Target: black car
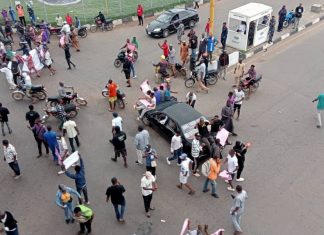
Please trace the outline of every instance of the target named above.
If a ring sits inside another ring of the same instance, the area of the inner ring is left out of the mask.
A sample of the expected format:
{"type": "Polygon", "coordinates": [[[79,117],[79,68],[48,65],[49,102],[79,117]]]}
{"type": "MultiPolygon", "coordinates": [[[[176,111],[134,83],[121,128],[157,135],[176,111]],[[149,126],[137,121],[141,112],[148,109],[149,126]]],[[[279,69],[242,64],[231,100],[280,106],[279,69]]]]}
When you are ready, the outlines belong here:
{"type": "Polygon", "coordinates": [[[187,8],[185,9],[172,9],[164,12],[156,19],[147,25],[146,30],[146,31],[149,36],[156,37],[164,37],[164,38],[168,37],[170,33],[173,33],[177,31],[177,27],[179,26],[181,21],[184,24],[185,28],[193,28],[198,21],[199,21],[199,17],[197,11],[194,9],[187,8]]]}
{"type": "MultiPolygon", "coordinates": [[[[173,100],[169,100],[157,105],[156,109],[146,112],[143,118],[144,125],[149,125],[163,135],[167,140],[171,142],[171,139],[174,135],[177,130],[180,130],[183,143],[183,149],[185,153],[191,156],[191,142],[198,131],[195,127],[200,118],[206,119],[203,115],[193,108],[187,104],[182,102],[178,102],[173,100]]],[[[206,153],[201,153],[200,158],[204,157],[206,153]]]]}

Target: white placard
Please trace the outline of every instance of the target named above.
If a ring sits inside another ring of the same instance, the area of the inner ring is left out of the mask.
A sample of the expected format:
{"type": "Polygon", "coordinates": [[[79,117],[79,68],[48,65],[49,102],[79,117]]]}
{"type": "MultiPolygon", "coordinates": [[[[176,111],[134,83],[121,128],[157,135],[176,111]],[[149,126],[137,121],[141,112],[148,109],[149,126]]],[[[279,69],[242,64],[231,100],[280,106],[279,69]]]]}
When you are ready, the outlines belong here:
{"type": "Polygon", "coordinates": [[[79,157],[78,151],[73,152],[69,157],[67,157],[63,162],[63,164],[66,170],[68,170],[68,168],[69,168],[74,164],[79,161],[80,155],[79,157]]]}
{"type": "Polygon", "coordinates": [[[223,146],[225,146],[226,142],[227,138],[228,140],[229,132],[224,128],[223,128],[219,131],[218,132],[216,136],[217,137],[215,138],[220,140],[220,144],[223,146]]]}

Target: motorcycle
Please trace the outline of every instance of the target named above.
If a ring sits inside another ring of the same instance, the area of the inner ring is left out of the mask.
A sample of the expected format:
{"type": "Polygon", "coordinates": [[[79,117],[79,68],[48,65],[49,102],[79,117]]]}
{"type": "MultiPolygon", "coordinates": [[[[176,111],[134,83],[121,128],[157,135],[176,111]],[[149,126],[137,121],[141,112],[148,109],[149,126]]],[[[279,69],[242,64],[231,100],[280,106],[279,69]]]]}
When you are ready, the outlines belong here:
{"type": "Polygon", "coordinates": [[[186,77],[187,73],[186,69],[181,65],[178,63],[176,63],[175,66],[175,70],[181,74],[182,76],[186,77]]]}
{"type": "Polygon", "coordinates": [[[66,104],[75,103],[81,106],[85,106],[87,105],[87,101],[83,98],[79,96],[77,92],[74,91],[74,87],[66,87],[64,88],[69,88],[73,91],[72,92],[68,92],[69,97],[54,96],[50,97],[47,98],[46,103],[47,103],[52,107],[54,107],[58,102],[58,100],[62,99],[64,105],[66,104]]]}
{"type": "MultiPolygon", "coordinates": [[[[126,51],[124,50],[120,50],[120,51],[117,56],[117,57],[114,62],[114,66],[117,68],[118,68],[125,62],[126,56],[126,51]]],[[[135,49],[132,53],[133,53],[133,61],[136,62],[138,58],[138,53],[135,49]]]]}
{"type": "MultiPolygon", "coordinates": [[[[36,86],[32,86],[30,90],[30,94],[31,96],[36,98],[39,100],[45,100],[47,96],[47,94],[44,85],[34,85],[36,86]]],[[[26,89],[24,89],[21,85],[17,85],[16,90],[12,92],[12,98],[17,101],[18,101],[22,100],[25,96],[29,96],[27,93],[26,89]]]]}
{"type": "Polygon", "coordinates": [[[101,18],[94,18],[95,20],[95,24],[94,24],[90,26],[90,30],[92,33],[96,32],[98,28],[101,28],[103,32],[105,30],[107,31],[111,31],[113,28],[113,20],[111,19],[106,19],[104,25],[104,27],[102,27],[102,23],[100,19],[101,18]]]}
{"type": "Polygon", "coordinates": [[[283,23],[283,27],[286,28],[291,24],[293,24],[295,21],[295,14],[293,10],[291,10],[291,11],[287,13],[286,17],[283,23]]]}
{"type": "MultiPolygon", "coordinates": [[[[208,70],[205,76],[206,83],[209,85],[213,85],[217,83],[218,79],[218,71],[214,69],[210,69],[212,70],[208,70]]],[[[191,76],[187,79],[185,81],[185,85],[188,89],[189,88],[193,87],[196,81],[196,79],[201,79],[199,78],[198,77],[198,72],[196,68],[195,70],[191,72],[191,76]]]]}
{"type": "Polygon", "coordinates": [[[262,79],[262,75],[260,74],[259,73],[253,81],[253,84],[249,85],[250,82],[248,78],[243,79],[245,80],[240,81],[240,85],[245,94],[248,94],[249,92],[249,87],[251,87],[251,92],[255,92],[257,90],[262,79]]]}
{"type": "MultiPolygon", "coordinates": [[[[125,107],[125,97],[126,99],[125,93],[124,93],[118,89],[117,90],[117,104],[118,104],[120,109],[124,109],[125,107]]],[[[107,90],[107,85],[102,91],[102,93],[101,93],[103,97],[108,97],[109,93],[108,88],[107,90]]]]}
{"type": "MultiPolygon", "coordinates": [[[[54,116],[54,117],[58,118],[57,113],[57,111],[55,107],[51,107],[46,104],[46,108],[44,109],[45,113],[45,114],[41,119],[41,123],[45,123],[49,118],[50,116],[54,116]]],[[[78,112],[78,107],[77,109],[76,105],[71,103],[72,104],[68,104],[64,105],[64,110],[66,114],[69,118],[73,118],[77,116],[78,112]]]]}
{"type": "Polygon", "coordinates": [[[82,38],[86,38],[87,36],[87,27],[85,26],[81,26],[78,30],[78,36],[80,36],[82,38]]]}

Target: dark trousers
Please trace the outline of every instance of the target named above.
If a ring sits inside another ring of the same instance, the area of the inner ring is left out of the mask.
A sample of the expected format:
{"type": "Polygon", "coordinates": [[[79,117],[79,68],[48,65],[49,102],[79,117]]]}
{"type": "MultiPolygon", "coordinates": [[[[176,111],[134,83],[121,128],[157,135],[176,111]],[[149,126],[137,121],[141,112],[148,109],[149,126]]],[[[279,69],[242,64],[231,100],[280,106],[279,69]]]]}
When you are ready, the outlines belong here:
{"type": "Polygon", "coordinates": [[[222,49],[225,49],[226,45],[226,39],[221,39],[222,49]]]}
{"type": "Polygon", "coordinates": [[[72,57],[66,57],[67,65],[68,63],[68,68],[71,69],[71,65],[73,65],[75,68],[75,64],[69,59],[72,57]]]}
{"type": "Polygon", "coordinates": [[[150,194],[146,196],[143,196],[145,211],[147,213],[149,212],[152,199],[153,193],[150,194]]]}
{"type": "Polygon", "coordinates": [[[243,170],[244,166],[245,157],[238,157],[238,168],[237,175],[237,179],[239,179],[243,170]]]}
{"type": "Polygon", "coordinates": [[[199,8],[199,6],[198,2],[194,2],[194,9],[199,8]]]}
{"type": "Polygon", "coordinates": [[[283,20],[279,20],[278,25],[278,31],[281,31],[283,29],[283,25],[284,19],[283,20]]]}
{"type": "Polygon", "coordinates": [[[17,225],[16,230],[12,231],[6,231],[6,235],[19,235],[18,227],[17,225]]]}
{"type": "Polygon", "coordinates": [[[87,233],[91,233],[91,226],[93,218],[93,215],[91,219],[84,223],[80,223],[80,232],[85,232],[85,228],[87,229],[87,233]]]}
{"type": "MultiPolygon", "coordinates": [[[[85,184],[85,186],[81,188],[77,188],[77,192],[81,195],[81,193],[83,193],[85,202],[87,203],[89,201],[88,198],[87,186],[85,184]]],[[[81,198],[80,200],[79,198],[79,204],[83,203],[82,202],[81,198]]]]}
{"type": "Polygon", "coordinates": [[[17,85],[18,83],[17,84],[18,81],[17,80],[19,77],[20,76],[18,72],[17,74],[13,74],[13,79],[15,84],[17,85]]]}
{"type": "Polygon", "coordinates": [[[74,142],[73,144],[74,141],[72,140],[75,140],[77,146],[79,147],[80,145],[79,141],[78,136],[73,137],[75,138],[69,138],[70,147],[71,147],[73,153],[75,151],[74,142]]]}
{"type": "Polygon", "coordinates": [[[148,166],[146,166],[146,170],[151,172],[153,176],[156,176],[156,167],[148,166]]]}
{"type": "Polygon", "coordinates": [[[49,154],[49,149],[47,144],[44,140],[38,139],[37,137],[35,138],[37,143],[39,154],[40,155],[42,155],[42,144],[44,144],[46,150],[46,154],[49,154]]]}
{"type": "Polygon", "coordinates": [[[20,174],[20,170],[19,165],[17,161],[9,163],[8,163],[10,167],[14,172],[18,177],[20,174]]]}
{"type": "Polygon", "coordinates": [[[139,25],[142,25],[143,27],[143,16],[138,16],[139,25]]]}
{"type": "Polygon", "coordinates": [[[26,26],[26,21],[24,16],[20,17],[19,16],[20,23],[25,26],[26,26]]]}

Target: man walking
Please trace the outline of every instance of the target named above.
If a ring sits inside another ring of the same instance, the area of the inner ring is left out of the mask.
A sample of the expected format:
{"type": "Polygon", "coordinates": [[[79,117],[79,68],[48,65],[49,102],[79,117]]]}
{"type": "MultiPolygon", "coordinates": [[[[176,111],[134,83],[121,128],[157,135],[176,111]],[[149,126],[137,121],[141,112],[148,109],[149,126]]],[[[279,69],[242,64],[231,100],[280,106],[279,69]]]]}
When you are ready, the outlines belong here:
{"type": "Polygon", "coordinates": [[[13,74],[10,68],[6,67],[6,64],[4,63],[1,65],[0,72],[4,73],[6,78],[9,85],[9,89],[12,90],[14,90],[16,88],[16,84],[14,83],[13,74]]]}
{"type": "Polygon", "coordinates": [[[167,157],[166,160],[168,165],[172,164],[171,163],[170,161],[177,159],[178,160],[178,164],[176,165],[180,166],[181,162],[180,156],[182,153],[182,148],[183,146],[182,141],[181,134],[179,130],[177,130],[171,140],[171,154],[173,154],[173,156],[171,157],[167,157]]]}
{"type": "Polygon", "coordinates": [[[187,183],[190,173],[190,169],[192,169],[192,165],[193,161],[189,158],[188,159],[187,154],[183,153],[180,157],[181,161],[180,172],[179,178],[180,184],[176,186],[180,189],[182,189],[183,185],[189,189],[189,195],[193,195],[195,192],[191,186],[187,183]]]}
{"type": "Polygon", "coordinates": [[[68,116],[66,116],[66,120],[63,125],[63,135],[64,137],[66,133],[67,135],[69,140],[70,146],[72,150],[72,153],[75,152],[74,141],[74,139],[78,148],[80,145],[79,138],[78,140],[78,135],[80,134],[76,124],[75,121],[70,120],[68,116]]]}
{"type": "Polygon", "coordinates": [[[183,22],[180,20],[179,22],[179,26],[177,28],[177,36],[178,44],[180,45],[182,41],[182,37],[184,34],[184,30],[185,30],[183,22]]]}
{"type": "Polygon", "coordinates": [[[198,162],[199,164],[198,158],[202,149],[203,145],[201,147],[200,142],[200,134],[198,133],[196,133],[194,139],[192,140],[191,147],[191,154],[193,158],[193,175],[197,177],[199,177],[200,176],[198,172],[197,173],[198,167],[198,162]]]}
{"type": "MultiPolygon", "coordinates": [[[[6,235],[19,235],[18,226],[17,222],[18,223],[11,213],[8,211],[3,211],[5,212],[0,212],[0,223],[2,223],[5,231],[6,233],[6,235]]],[[[2,231],[0,230],[0,232],[4,232],[2,231]]]]}
{"type": "Polygon", "coordinates": [[[226,79],[226,69],[229,64],[229,56],[225,50],[224,49],[219,57],[220,75],[220,77],[224,79],[225,81],[226,79]]]}
{"type": "Polygon", "coordinates": [[[279,32],[282,31],[283,27],[283,23],[285,20],[287,13],[286,7],[284,4],[283,6],[279,12],[278,11],[279,18],[278,27],[277,31],[279,32]]]}
{"type": "MultiPolygon", "coordinates": [[[[65,175],[69,177],[70,178],[75,180],[76,189],[79,194],[83,193],[84,199],[86,204],[90,204],[89,200],[88,199],[87,184],[86,186],[85,172],[84,163],[82,158],[79,153],[80,159],[80,165],[76,165],[74,168],[75,170],[75,174],[70,173],[69,171],[65,171],[65,175]]],[[[79,200],[79,204],[82,204],[82,202],[83,201],[79,200]]]]}
{"type": "Polygon", "coordinates": [[[198,52],[198,56],[197,61],[199,61],[201,56],[205,54],[207,50],[207,38],[205,37],[205,33],[202,33],[201,39],[199,43],[198,52]]]}
{"type": "Polygon", "coordinates": [[[211,183],[212,190],[211,195],[216,198],[219,198],[218,194],[216,192],[216,187],[217,185],[216,180],[219,173],[220,172],[221,162],[218,156],[213,156],[213,157],[209,159],[207,163],[204,163],[204,164],[207,168],[209,167],[206,172],[203,171],[202,173],[206,174],[206,179],[204,184],[203,191],[205,193],[209,191],[208,186],[209,183],[211,183]]]}
{"type": "Polygon", "coordinates": [[[17,159],[17,153],[14,146],[10,144],[8,140],[3,140],[2,142],[3,146],[4,156],[4,161],[8,163],[9,167],[13,170],[14,174],[13,176],[15,180],[19,179],[21,176],[20,168],[17,159]]]}
{"type": "Polygon", "coordinates": [[[124,186],[120,184],[120,183],[115,176],[111,180],[112,186],[108,187],[106,191],[106,202],[108,203],[110,198],[115,210],[116,218],[119,222],[123,223],[125,222],[124,218],[124,214],[126,203],[126,202],[125,198],[123,194],[125,191],[125,190],[124,186]]]}
{"type": "Polygon", "coordinates": [[[227,22],[224,22],[222,27],[221,38],[222,49],[225,50],[227,37],[228,33],[228,29],[226,23],[227,22]]]}
{"type": "Polygon", "coordinates": [[[234,89],[234,103],[233,116],[233,118],[236,111],[237,109],[237,120],[239,120],[241,106],[243,102],[245,95],[244,90],[243,92],[242,87],[239,86],[238,89],[234,89]]]}
{"type": "Polygon", "coordinates": [[[2,103],[0,103],[0,118],[2,133],[3,136],[5,136],[4,124],[5,126],[5,123],[8,129],[9,134],[13,133],[12,132],[12,131],[9,125],[8,115],[10,114],[9,110],[5,107],[2,106],[2,103]]]}
{"type": "Polygon", "coordinates": [[[122,129],[123,131],[122,126],[123,121],[122,117],[119,116],[118,113],[115,112],[111,115],[113,115],[112,124],[112,132],[113,136],[115,133],[115,127],[117,127],[118,126],[122,132],[122,129]]]}
{"type": "Polygon", "coordinates": [[[57,165],[58,163],[58,157],[56,153],[56,148],[58,148],[57,136],[56,132],[52,131],[52,128],[49,124],[47,127],[47,131],[45,132],[43,136],[45,141],[52,153],[54,162],[56,162],[57,165]]]}
{"type": "Polygon", "coordinates": [[[29,105],[29,111],[26,113],[25,117],[26,121],[30,122],[29,123],[29,125],[32,129],[34,125],[36,120],[40,118],[40,116],[38,112],[34,111],[34,107],[33,105],[29,105]]]}
{"type": "Polygon", "coordinates": [[[141,4],[138,4],[137,10],[137,14],[139,23],[139,26],[143,26],[143,8],[141,4]]]}
{"type": "Polygon", "coordinates": [[[236,181],[239,182],[246,180],[242,177],[241,178],[241,174],[244,168],[245,156],[246,152],[247,154],[247,150],[250,146],[250,143],[248,143],[244,144],[239,141],[236,141],[234,148],[233,146],[233,150],[234,150],[238,160],[238,168],[236,177],[236,181]]]}
{"type": "Polygon", "coordinates": [[[320,93],[322,94],[319,94],[317,98],[312,101],[313,102],[318,101],[317,106],[317,111],[318,123],[317,128],[321,128],[322,124],[321,115],[321,113],[324,109],[324,93],[320,93]]]}
{"type": "Polygon", "coordinates": [[[117,99],[117,84],[110,79],[108,82],[107,87],[109,93],[108,95],[109,109],[108,109],[110,112],[114,110],[115,110],[116,103],[117,99]]]}
{"type": "Polygon", "coordinates": [[[39,155],[36,157],[38,158],[42,156],[42,144],[44,144],[46,151],[46,155],[50,154],[49,153],[49,149],[47,144],[44,139],[44,133],[47,131],[45,126],[43,125],[39,119],[36,119],[35,123],[34,123],[33,127],[29,126],[27,127],[34,133],[35,141],[36,139],[39,155]]]}
{"type": "Polygon", "coordinates": [[[115,157],[113,158],[111,158],[111,160],[117,162],[117,158],[121,156],[120,155],[123,157],[124,163],[124,167],[126,168],[128,167],[126,157],[127,157],[127,153],[125,143],[125,141],[127,138],[126,134],[122,131],[121,131],[119,126],[116,126],[115,129],[115,134],[112,140],[112,144],[114,145],[115,157]]]}
{"type": "Polygon", "coordinates": [[[238,168],[238,160],[236,156],[235,150],[233,149],[232,148],[229,152],[227,157],[224,163],[224,165],[227,161],[227,171],[231,177],[231,179],[227,181],[230,186],[226,188],[230,191],[234,191],[234,186],[233,188],[232,181],[234,180],[236,172],[237,172],[238,168]]]}
{"type": "Polygon", "coordinates": [[[273,15],[269,23],[269,27],[268,38],[268,42],[269,44],[273,42],[272,41],[275,29],[276,23],[275,15],[274,17],[273,15]]]}
{"type": "Polygon", "coordinates": [[[85,228],[87,228],[87,232],[86,234],[90,234],[92,230],[91,225],[92,225],[92,221],[94,217],[94,215],[93,210],[88,207],[83,205],[79,205],[74,208],[74,218],[79,222],[80,226],[80,230],[78,234],[85,234],[85,233],[85,228]]]}
{"type": "Polygon", "coordinates": [[[198,44],[198,37],[196,35],[195,31],[192,31],[192,33],[189,38],[189,48],[191,48],[191,53],[190,57],[194,59],[196,59],[196,55],[198,44]]]}
{"type": "Polygon", "coordinates": [[[142,177],[141,182],[142,195],[143,197],[144,205],[146,216],[147,217],[149,218],[151,216],[149,212],[150,210],[154,210],[156,208],[151,207],[151,203],[153,195],[153,192],[157,190],[157,186],[155,182],[155,178],[150,171],[146,171],[145,175],[142,177]]]}
{"type": "Polygon", "coordinates": [[[234,71],[234,82],[233,87],[238,87],[242,78],[243,78],[244,73],[245,69],[245,64],[242,59],[239,59],[239,61],[236,65],[234,71]]]}
{"type": "Polygon", "coordinates": [[[304,11],[304,9],[302,5],[302,3],[300,3],[299,6],[296,7],[295,12],[295,19],[293,29],[297,29],[298,30],[299,23],[301,18],[302,18],[302,15],[304,11]]]}
{"type": "Polygon", "coordinates": [[[143,153],[145,149],[146,146],[149,145],[150,141],[150,136],[148,131],[143,128],[144,127],[140,125],[139,127],[138,125],[138,132],[135,137],[134,142],[135,148],[136,146],[136,151],[137,157],[136,164],[143,164],[143,153]]]}
{"type": "MultiPolygon", "coordinates": [[[[72,64],[75,69],[76,65],[71,61],[71,55],[69,47],[69,45],[67,44],[64,45],[65,58],[67,62],[68,66],[68,68],[66,69],[71,70],[71,66],[72,64]]],[[[66,34],[65,32],[66,36],[69,36],[66,34]]]]}
{"type": "Polygon", "coordinates": [[[243,190],[242,186],[238,185],[237,184],[236,189],[237,195],[235,196],[234,201],[234,205],[232,206],[230,214],[231,214],[232,222],[235,230],[234,235],[238,235],[243,233],[241,227],[240,223],[241,221],[241,217],[244,212],[245,204],[246,199],[248,198],[247,193],[245,190],[243,190]]]}

